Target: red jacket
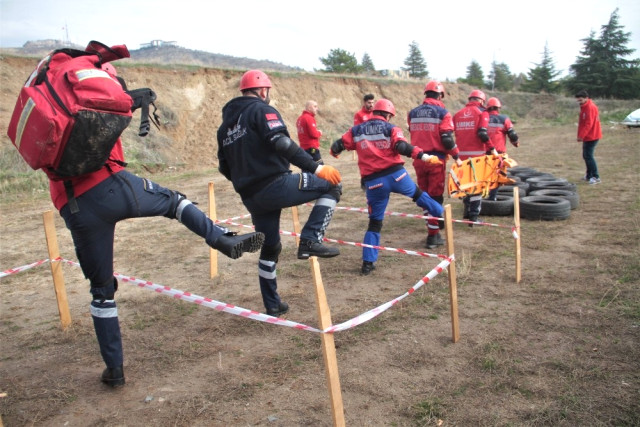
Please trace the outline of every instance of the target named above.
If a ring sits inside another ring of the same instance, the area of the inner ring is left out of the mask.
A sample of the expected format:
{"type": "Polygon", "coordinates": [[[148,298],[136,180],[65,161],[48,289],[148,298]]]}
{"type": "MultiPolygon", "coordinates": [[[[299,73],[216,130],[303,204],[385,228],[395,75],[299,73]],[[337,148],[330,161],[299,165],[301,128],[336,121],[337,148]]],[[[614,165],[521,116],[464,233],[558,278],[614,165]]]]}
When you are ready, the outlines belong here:
{"type": "Polygon", "coordinates": [[[488,133],[489,121],[489,115],[479,102],[468,102],[466,106],[455,114],[453,118],[454,123],[456,143],[459,149],[459,159],[465,160],[471,157],[476,157],[484,155],[493,148],[490,138],[487,142],[483,142],[478,135],[478,131],[483,127],[488,133]]]}
{"type": "Polygon", "coordinates": [[[420,148],[425,152],[431,154],[435,152],[453,155],[459,154],[457,146],[452,150],[447,150],[443,145],[441,139],[442,134],[448,132],[453,132],[454,128],[452,117],[450,113],[446,110],[443,103],[439,100],[431,98],[426,98],[421,105],[410,111],[407,118],[411,137],[411,144],[420,148]]]}
{"type": "MultiPolygon", "coordinates": [[[[109,156],[109,160],[106,162],[108,166],[104,166],[97,171],[78,177],[71,179],[75,198],[86,192],[115,173],[124,169],[125,167],[113,160],[124,162],[124,158],[121,140],[119,138],[109,156]]],[[[51,199],[56,209],[60,210],[68,201],[63,181],[55,181],[50,179],[49,183],[51,199]]]]}
{"type": "MultiPolygon", "coordinates": [[[[347,131],[341,138],[346,150],[356,150],[358,154],[358,164],[360,171],[361,177],[366,177],[394,166],[402,166],[404,162],[400,155],[395,149],[396,144],[401,141],[407,141],[400,127],[387,122],[382,116],[374,116],[364,124],[354,126],[347,131]]],[[[415,159],[422,150],[415,146],[410,156],[415,159]]]]}
{"type": "Polygon", "coordinates": [[[354,118],[354,125],[357,125],[366,121],[372,118],[373,116],[373,111],[371,111],[367,110],[364,106],[359,111],[355,113],[354,118]]]}
{"type": "Polygon", "coordinates": [[[580,112],[577,135],[577,138],[582,141],[594,141],[599,140],[602,136],[601,126],[600,124],[598,107],[594,104],[590,98],[585,103],[580,106],[580,112]]]}
{"type": "Polygon", "coordinates": [[[489,112],[490,120],[488,131],[489,136],[493,145],[498,153],[506,153],[506,141],[507,135],[512,128],[513,130],[513,124],[508,116],[500,114],[498,110],[493,110],[489,112]]]}
{"type": "Polygon", "coordinates": [[[319,139],[323,133],[317,129],[314,114],[306,110],[304,110],[297,120],[296,124],[299,144],[301,148],[305,150],[311,148],[319,148],[319,139]]]}

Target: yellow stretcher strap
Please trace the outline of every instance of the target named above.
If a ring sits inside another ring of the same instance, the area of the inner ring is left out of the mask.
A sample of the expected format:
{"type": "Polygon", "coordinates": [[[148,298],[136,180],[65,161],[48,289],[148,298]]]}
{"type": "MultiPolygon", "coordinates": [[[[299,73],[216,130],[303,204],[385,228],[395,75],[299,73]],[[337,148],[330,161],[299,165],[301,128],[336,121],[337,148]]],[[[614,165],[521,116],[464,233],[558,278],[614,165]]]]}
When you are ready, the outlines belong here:
{"type": "Polygon", "coordinates": [[[512,184],[516,181],[508,178],[506,169],[517,165],[516,161],[508,157],[507,153],[498,155],[488,155],[470,158],[464,161],[459,168],[455,163],[449,171],[448,180],[448,192],[449,196],[459,198],[474,194],[480,194],[484,197],[488,196],[489,191],[505,184],[512,184]]]}

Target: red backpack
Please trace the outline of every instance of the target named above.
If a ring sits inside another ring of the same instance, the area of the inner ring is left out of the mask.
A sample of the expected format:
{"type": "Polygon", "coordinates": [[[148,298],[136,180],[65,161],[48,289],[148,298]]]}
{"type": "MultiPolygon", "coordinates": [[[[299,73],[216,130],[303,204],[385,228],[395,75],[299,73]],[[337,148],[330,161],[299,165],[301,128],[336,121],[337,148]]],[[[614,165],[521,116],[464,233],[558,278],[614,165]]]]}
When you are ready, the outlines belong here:
{"type": "MultiPolygon", "coordinates": [[[[22,156],[33,169],[43,169],[50,179],[62,180],[96,171],[105,164],[114,145],[132,118],[132,108],[143,107],[145,103],[132,98],[118,78],[102,69],[102,64],[130,56],[125,45],[109,47],[92,40],[84,51],[72,49],[55,50],[42,60],[27,80],[18,97],[8,129],[8,135],[22,156]]],[[[134,92],[151,96],[147,101],[153,102],[155,95],[150,89],[140,89],[134,92]]]]}

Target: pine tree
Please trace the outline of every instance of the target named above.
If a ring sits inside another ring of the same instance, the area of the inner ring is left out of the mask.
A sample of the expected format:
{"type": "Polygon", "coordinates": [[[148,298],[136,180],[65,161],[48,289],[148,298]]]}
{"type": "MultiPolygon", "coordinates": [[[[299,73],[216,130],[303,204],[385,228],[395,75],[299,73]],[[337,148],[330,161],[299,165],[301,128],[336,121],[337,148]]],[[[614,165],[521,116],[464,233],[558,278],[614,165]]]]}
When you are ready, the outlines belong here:
{"type": "Polygon", "coordinates": [[[505,92],[513,89],[514,81],[514,77],[511,73],[507,64],[503,63],[496,63],[495,60],[492,64],[492,69],[488,76],[489,80],[486,84],[486,87],[491,89],[505,92]]]}
{"type": "Polygon", "coordinates": [[[520,88],[523,91],[537,93],[543,92],[548,93],[556,93],[559,89],[559,84],[555,80],[561,71],[557,71],[549,49],[546,43],[542,55],[542,61],[538,64],[533,64],[536,66],[530,69],[527,75],[527,79],[523,83],[520,88]]]}
{"type": "Polygon", "coordinates": [[[361,64],[361,68],[364,73],[371,74],[376,72],[375,67],[369,55],[365,52],[362,58],[361,64]]]}
{"type": "Polygon", "coordinates": [[[467,68],[467,73],[465,78],[458,79],[458,82],[466,83],[477,88],[483,87],[484,83],[484,74],[481,67],[477,61],[473,60],[467,68]]]}
{"type": "Polygon", "coordinates": [[[410,51],[408,57],[405,59],[404,64],[407,67],[402,67],[402,70],[409,72],[409,76],[413,78],[423,78],[428,76],[427,65],[419,48],[417,42],[413,41],[409,46],[410,51]]]}
{"type": "Polygon", "coordinates": [[[357,74],[360,70],[357,60],[354,54],[349,53],[342,49],[339,48],[335,49],[331,49],[327,57],[328,58],[319,58],[325,67],[324,72],[343,73],[357,74]]]}
{"type": "Polygon", "coordinates": [[[600,37],[596,38],[593,30],[589,37],[583,40],[584,46],[574,64],[570,66],[571,74],[564,85],[571,94],[581,89],[587,89],[591,97],[611,97],[625,99],[634,99],[640,97],[640,59],[627,60],[623,58],[630,55],[636,50],[626,47],[630,39],[630,32],[624,32],[619,22],[617,7],[610,17],[609,22],[601,27],[600,37]]]}

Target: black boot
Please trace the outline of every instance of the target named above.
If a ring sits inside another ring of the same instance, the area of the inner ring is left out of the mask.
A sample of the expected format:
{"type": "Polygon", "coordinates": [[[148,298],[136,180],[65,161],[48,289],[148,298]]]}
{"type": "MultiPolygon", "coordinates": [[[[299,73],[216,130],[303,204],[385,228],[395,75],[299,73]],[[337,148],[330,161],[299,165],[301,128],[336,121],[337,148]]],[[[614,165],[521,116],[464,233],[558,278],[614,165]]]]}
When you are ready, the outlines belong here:
{"type": "Polygon", "coordinates": [[[264,239],[264,234],[260,232],[256,232],[239,235],[230,232],[219,237],[212,246],[215,249],[221,252],[229,258],[234,259],[241,257],[244,252],[255,252],[261,249],[264,239]]]}
{"type": "Polygon", "coordinates": [[[441,237],[440,233],[439,233],[432,235],[428,235],[426,242],[426,248],[431,249],[441,246],[445,244],[445,240],[441,237]]]}
{"type": "Polygon", "coordinates": [[[279,317],[279,316],[287,313],[289,309],[289,307],[287,303],[283,301],[280,301],[277,307],[270,308],[266,310],[266,314],[275,317],[279,317]]]}
{"type": "Polygon", "coordinates": [[[364,275],[368,275],[376,268],[373,262],[365,261],[364,260],[361,269],[361,274],[364,275]]]}
{"type": "Polygon", "coordinates": [[[123,365],[115,368],[106,368],[103,372],[101,376],[101,381],[107,385],[114,388],[122,386],[125,384],[124,372],[123,371],[123,365]]]}
{"type": "Polygon", "coordinates": [[[340,252],[338,248],[329,247],[322,244],[322,243],[309,240],[305,240],[301,239],[299,244],[298,255],[297,254],[298,259],[307,259],[311,256],[315,256],[323,258],[328,258],[336,256],[340,254],[340,252]]]}

